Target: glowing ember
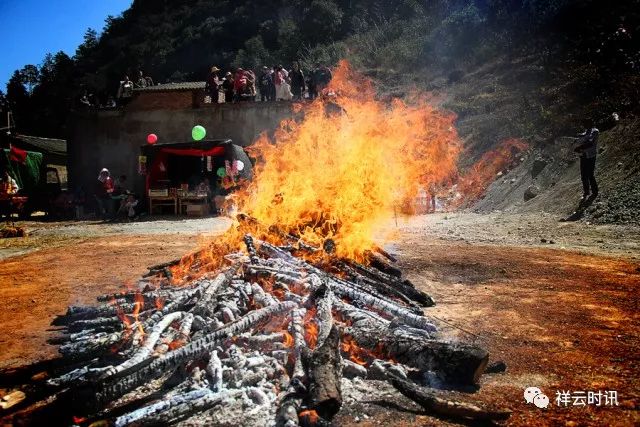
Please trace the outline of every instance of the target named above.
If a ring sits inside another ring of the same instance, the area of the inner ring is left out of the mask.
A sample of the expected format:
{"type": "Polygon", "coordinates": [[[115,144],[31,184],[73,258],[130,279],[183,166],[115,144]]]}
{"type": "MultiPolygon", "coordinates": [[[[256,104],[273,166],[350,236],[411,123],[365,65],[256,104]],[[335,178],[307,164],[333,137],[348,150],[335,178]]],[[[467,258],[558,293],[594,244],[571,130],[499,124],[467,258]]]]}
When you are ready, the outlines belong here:
{"type": "Polygon", "coordinates": [[[368,364],[367,360],[373,357],[369,351],[358,346],[352,336],[344,335],[341,342],[341,350],[348,355],[350,360],[360,365],[365,366],[368,364]]]}
{"type": "Polygon", "coordinates": [[[318,335],[318,327],[314,319],[316,315],[316,310],[314,308],[307,311],[304,320],[304,331],[305,329],[304,337],[306,342],[310,349],[315,349],[317,343],[318,335]]]}
{"type": "Polygon", "coordinates": [[[177,339],[168,343],[168,346],[169,350],[174,350],[181,347],[185,345],[185,341],[181,339],[177,339]]]}
{"type": "Polygon", "coordinates": [[[307,423],[313,425],[319,422],[319,416],[315,410],[304,410],[299,413],[299,418],[307,423]]]}
{"type": "Polygon", "coordinates": [[[286,331],[283,331],[284,339],[283,345],[287,348],[293,348],[293,347],[295,343],[294,339],[292,335],[286,331]]]}

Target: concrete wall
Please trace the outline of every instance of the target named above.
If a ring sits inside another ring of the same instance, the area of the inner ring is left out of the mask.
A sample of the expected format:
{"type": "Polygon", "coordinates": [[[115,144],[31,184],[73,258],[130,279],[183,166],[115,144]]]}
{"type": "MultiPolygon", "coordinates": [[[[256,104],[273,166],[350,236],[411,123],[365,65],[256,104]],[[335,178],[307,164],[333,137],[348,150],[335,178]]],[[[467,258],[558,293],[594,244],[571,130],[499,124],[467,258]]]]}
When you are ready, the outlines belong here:
{"type": "MultiPolygon", "coordinates": [[[[92,195],[99,170],[104,167],[108,168],[114,176],[127,175],[130,188],[138,194],[144,193],[144,177],[137,174],[137,163],[140,152],[140,147],[146,144],[146,138],[149,133],[155,133],[161,143],[191,142],[191,128],[199,123],[207,129],[207,139],[230,139],[236,144],[244,146],[250,145],[261,132],[274,130],[283,118],[293,117],[292,103],[282,102],[219,104],[204,104],[198,107],[176,109],[176,103],[163,109],[147,110],[139,108],[142,98],[137,98],[124,110],[110,110],[76,113],[72,116],[69,128],[68,146],[69,166],[69,182],[72,189],[80,185],[92,195]]],[[[185,93],[172,97],[163,92],[162,98],[187,101],[185,93]]]]}

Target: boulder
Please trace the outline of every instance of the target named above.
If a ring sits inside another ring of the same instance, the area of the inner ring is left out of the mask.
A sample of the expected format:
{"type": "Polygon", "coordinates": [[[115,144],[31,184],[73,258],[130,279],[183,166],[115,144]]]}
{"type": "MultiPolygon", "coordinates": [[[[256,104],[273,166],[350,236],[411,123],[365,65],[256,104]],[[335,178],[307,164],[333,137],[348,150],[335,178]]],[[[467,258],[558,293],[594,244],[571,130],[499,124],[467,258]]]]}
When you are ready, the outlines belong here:
{"type": "Polygon", "coordinates": [[[524,201],[527,201],[532,199],[536,197],[540,193],[540,189],[536,186],[535,185],[531,185],[525,190],[524,195],[524,201]]]}
{"type": "Polygon", "coordinates": [[[531,174],[532,178],[536,178],[542,171],[547,166],[548,162],[544,159],[540,158],[536,158],[533,163],[531,171],[531,174]]]}

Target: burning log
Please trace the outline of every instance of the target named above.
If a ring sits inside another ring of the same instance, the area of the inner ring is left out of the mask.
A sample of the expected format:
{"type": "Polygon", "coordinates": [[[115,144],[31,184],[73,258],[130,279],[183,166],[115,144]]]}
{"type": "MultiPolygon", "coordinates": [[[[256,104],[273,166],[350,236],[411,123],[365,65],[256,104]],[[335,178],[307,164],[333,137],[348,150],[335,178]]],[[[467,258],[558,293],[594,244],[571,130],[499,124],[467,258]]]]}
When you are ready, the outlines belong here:
{"type": "Polygon", "coordinates": [[[131,368],[145,361],[149,356],[153,350],[162,332],[172,323],[180,319],[185,315],[181,312],[175,312],[164,317],[162,321],[155,326],[145,341],[142,347],[131,358],[119,365],[108,369],[102,376],[101,380],[104,380],[118,373],[131,368]]]}
{"type": "Polygon", "coordinates": [[[442,416],[467,419],[489,421],[500,421],[508,419],[511,413],[510,411],[496,411],[486,410],[472,404],[462,402],[447,400],[439,397],[434,393],[407,380],[392,376],[388,379],[394,387],[405,396],[422,406],[427,412],[442,416]]]}
{"type": "Polygon", "coordinates": [[[250,260],[251,265],[252,264],[258,264],[259,262],[259,257],[258,257],[256,249],[253,243],[253,238],[248,234],[244,236],[244,240],[250,260]]]}
{"type": "Polygon", "coordinates": [[[336,295],[349,299],[373,308],[381,312],[388,313],[391,315],[396,316],[409,325],[426,331],[435,332],[437,328],[426,317],[417,315],[407,309],[395,304],[390,303],[384,300],[337,283],[333,289],[336,295]]]}
{"type": "Polygon", "coordinates": [[[354,271],[356,277],[361,276],[367,277],[370,280],[384,284],[400,293],[405,295],[412,300],[420,304],[424,307],[430,307],[435,305],[434,301],[430,296],[423,292],[416,289],[410,281],[401,279],[370,267],[354,262],[350,262],[346,263],[341,263],[340,266],[345,270],[353,273],[354,271]]]}
{"type": "Polygon", "coordinates": [[[236,263],[235,265],[229,268],[224,272],[219,274],[216,278],[205,285],[199,300],[194,309],[194,314],[209,315],[211,318],[216,304],[213,300],[214,296],[229,285],[234,275],[240,267],[240,263],[236,263]]]}
{"type": "Polygon", "coordinates": [[[315,318],[317,319],[318,325],[318,333],[316,346],[321,347],[333,329],[333,316],[332,312],[333,300],[333,294],[330,287],[323,284],[320,288],[315,291],[313,297],[317,310],[315,318]]]}
{"type": "Polygon", "coordinates": [[[175,368],[186,361],[196,359],[213,350],[217,344],[224,340],[242,332],[273,316],[286,313],[295,308],[295,304],[290,302],[284,302],[253,311],[232,323],[209,334],[183,347],[173,351],[147,365],[142,368],[132,372],[128,370],[122,371],[117,375],[110,377],[110,383],[103,384],[94,394],[94,403],[102,405],[113,399],[121,396],[125,393],[158,376],[175,368]]]}
{"type": "Polygon", "coordinates": [[[423,371],[433,371],[444,381],[450,384],[471,385],[477,383],[488,361],[488,353],[479,347],[467,344],[443,342],[426,338],[402,327],[394,329],[380,324],[366,324],[362,322],[357,322],[345,331],[354,338],[359,346],[372,350],[381,349],[389,356],[400,362],[423,371]]]}
{"type": "Polygon", "coordinates": [[[352,322],[351,326],[345,329],[345,333],[353,337],[359,346],[372,350],[381,350],[387,355],[404,364],[425,371],[434,371],[446,382],[460,384],[476,384],[488,361],[488,353],[481,348],[471,345],[459,343],[451,343],[434,340],[429,332],[422,329],[415,329],[407,327],[404,323],[389,322],[370,312],[358,309],[343,302],[336,302],[335,308],[352,322]]]}
{"type": "Polygon", "coordinates": [[[290,427],[299,425],[298,413],[302,404],[304,396],[307,394],[307,389],[304,385],[303,381],[305,376],[305,372],[302,359],[302,354],[306,346],[304,335],[303,320],[305,309],[297,309],[292,312],[291,326],[291,330],[294,340],[294,350],[293,354],[294,360],[294,365],[291,379],[286,391],[281,397],[276,419],[276,426],[290,427]]]}
{"type": "Polygon", "coordinates": [[[306,356],[307,362],[307,370],[309,378],[309,382],[307,402],[307,406],[315,411],[323,418],[330,420],[339,410],[342,404],[341,382],[342,374],[342,360],[339,349],[340,334],[337,328],[333,325],[327,338],[311,354],[306,356]]]}

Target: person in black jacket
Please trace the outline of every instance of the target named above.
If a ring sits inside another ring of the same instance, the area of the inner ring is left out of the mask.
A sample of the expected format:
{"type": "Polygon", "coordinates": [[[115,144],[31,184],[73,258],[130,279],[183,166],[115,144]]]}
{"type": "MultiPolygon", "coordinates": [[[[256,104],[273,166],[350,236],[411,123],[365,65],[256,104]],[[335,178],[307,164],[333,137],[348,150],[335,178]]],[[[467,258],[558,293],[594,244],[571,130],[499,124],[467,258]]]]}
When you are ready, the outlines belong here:
{"type": "Polygon", "coordinates": [[[234,80],[232,75],[231,72],[227,72],[224,79],[222,83],[223,90],[225,95],[225,103],[229,103],[233,102],[234,98],[234,80]]]}
{"type": "Polygon", "coordinates": [[[291,91],[293,95],[293,100],[301,100],[304,98],[305,84],[305,78],[298,61],[294,61],[291,72],[290,71],[289,76],[291,83],[291,91]]]}
{"type": "Polygon", "coordinates": [[[263,66],[261,73],[258,80],[258,86],[260,94],[261,101],[263,102],[272,100],[272,94],[275,90],[272,74],[267,66],[263,66]]]}
{"type": "Polygon", "coordinates": [[[218,75],[220,69],[215,66],[213,66],[206,81],[205,91],[210,97],[210,102],[217,104],[219,101],[219,92],[222,82],[218,75]]]}
{"type": "Polygon", "coordinates": [[[599,130],[591,125],[582,133],[578,134],[578,143],[574,151],[580,155],[580,167],[581,179],[583,187],[583,201],[590,197],[594,198],[598,196],[598,186],[595,177],[595,169],[597,153],[597,142],[599,134],[599,130]]]}

